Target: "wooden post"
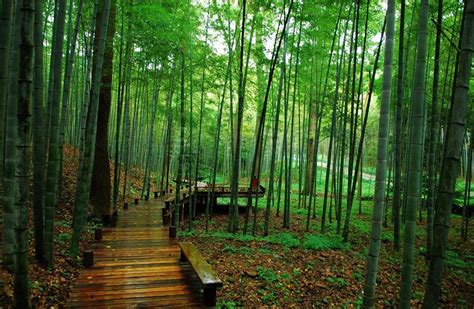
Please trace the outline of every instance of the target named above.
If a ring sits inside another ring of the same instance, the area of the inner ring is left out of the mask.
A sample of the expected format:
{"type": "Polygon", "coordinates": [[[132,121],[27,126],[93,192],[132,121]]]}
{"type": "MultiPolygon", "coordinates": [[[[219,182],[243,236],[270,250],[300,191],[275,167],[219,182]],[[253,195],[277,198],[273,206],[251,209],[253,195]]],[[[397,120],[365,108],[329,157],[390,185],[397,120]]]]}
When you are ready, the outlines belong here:
{"type": "Polygon", "coordinates": [[[170,224],[169,229],[169,238],[173,238],[172,239],[176,238],[177,233],[177,229],[176,226],[171,226],[170,224]]]}
{"type": "Polygon", "coordinates": [[[204,287],[203,300],[203,301],[206,306],[213,307],[216,305],[216,287],[204,287]]]}
{"type": "Polygon", "coordinates": [[[170,217],[169,213],[166,208],[163,208],[162,211],[163,224],[164,226],[169,225],[170,221],[170,217]]]}
{"type": "Polygon", "coordinates": [[[140,199],[136,198],[134,200],[135,205],[138,205],[139,204],[139,200],[140,199]]]}
{"type": "Polygon", "coordinates": [[[99,241],[102,240],[103,236],[103,232],[102,228],[96,228],[95,231],[95,240],[99,241]]]}
{"type": "Polygon", "coordinates": [[[85,250],[83,253],[83,266],[86,267],[92,267],[94,264],[94,254],[93,250],[85,250]]]}

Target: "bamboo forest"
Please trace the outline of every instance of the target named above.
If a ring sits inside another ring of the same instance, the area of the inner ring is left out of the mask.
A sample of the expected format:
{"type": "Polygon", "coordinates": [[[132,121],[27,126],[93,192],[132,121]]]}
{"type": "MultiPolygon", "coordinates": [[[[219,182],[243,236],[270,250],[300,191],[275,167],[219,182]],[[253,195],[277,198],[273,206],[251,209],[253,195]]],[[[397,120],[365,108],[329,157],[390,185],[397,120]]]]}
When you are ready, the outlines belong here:
{"type": "Polygon", "coordinates": [[[472,185],[474,129],[474,0],[4,0],[0,0],[0,308],[257,308],[474,308],[474,194],[472,185]]]}

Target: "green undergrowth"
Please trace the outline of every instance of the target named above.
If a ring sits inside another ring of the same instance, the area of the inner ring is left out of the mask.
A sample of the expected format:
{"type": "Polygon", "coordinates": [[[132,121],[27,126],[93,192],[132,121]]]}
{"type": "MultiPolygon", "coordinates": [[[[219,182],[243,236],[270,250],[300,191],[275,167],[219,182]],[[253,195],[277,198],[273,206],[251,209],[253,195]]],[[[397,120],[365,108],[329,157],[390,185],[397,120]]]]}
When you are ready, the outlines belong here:
{"type": "MultiPolygon", "coordinates": [[[[296,248],[319,251],[324,250],[341,250],[349,248],[349,244],[343,243],[340,237],[334,236],[329,234],[321,235],[305,234],[303,240],[301,240],[289,233],[279,233],[273,234],[267,237],[254,236],[250,235],[236,234],[218,231],[199,234],[194,230],[190,231],[178,231],[178,237],[189,237],[194,236],[218,238],[218,239],[235,240],[246,243],[254,241],[263,243],[280,245],[285,248],[296,248]]],[[[249,253],[249,251],[244,249],[226,246],[228,247],[224,247],[224,251],[235,253],[239,252],[245,254],[249,253]]],[[[267,248],[264,248],[263,251],[271,251],[267,248]]]]}
{"type": "Polygon", "coordinates": [[[239,308],[243,306],[239,303],[238,303],[231,301],[222,300],[218,300],[218,302],[216,308],[219,309],[228,309],[239,308]]]}
{"type": "Polygon", "coordinates": [[[302,245],[304,249],[321,251],[322,250],[337,250],[348,249],[349,247],[348,243],[343,243],[339,237],[328,235],[327,236],[306,234],[304,241],[302,245]]]}
{"type": "Polygon", "coordinates": [[[465,276],[467,279],[467,281],[473,283],[474,281],[474,256],[470,255],[466,255],[461,258],[457,252],[451,250],[447,250],[445,256],[445,264],[457,275],[461,276],[461,277],[465,276]]]}

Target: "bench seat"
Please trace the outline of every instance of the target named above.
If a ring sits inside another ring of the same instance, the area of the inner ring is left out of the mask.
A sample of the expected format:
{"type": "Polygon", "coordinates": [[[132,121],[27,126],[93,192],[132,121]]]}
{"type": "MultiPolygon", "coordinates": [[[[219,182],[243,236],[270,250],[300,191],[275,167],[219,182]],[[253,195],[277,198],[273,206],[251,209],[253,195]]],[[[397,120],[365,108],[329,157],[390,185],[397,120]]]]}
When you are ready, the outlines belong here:
{"type": "Polygon", "coordinates": [[[200,280],[203,286],[204,293],[203,294],[203,301],[206,306],[216,306],[216,289],[222,287],[223,283],[218,277],[216,272],[212,268],[210,264],[208,264],[202,255],[196,247],[190,242],[180,242],[179,244],[181,251],[181,261],[188,261],[191,265],[196,274],[200,280]]]}

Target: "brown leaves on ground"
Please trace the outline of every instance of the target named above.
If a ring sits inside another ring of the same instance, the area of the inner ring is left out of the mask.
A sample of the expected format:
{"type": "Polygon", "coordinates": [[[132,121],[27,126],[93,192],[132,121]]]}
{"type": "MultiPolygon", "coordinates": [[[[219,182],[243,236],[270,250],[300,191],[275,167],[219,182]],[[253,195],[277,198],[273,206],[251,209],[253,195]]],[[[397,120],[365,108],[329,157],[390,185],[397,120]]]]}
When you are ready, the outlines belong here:
{"type": "MultiPolygon", "coordinates": [[[[203,216],[194,222],[195,236],[181,237],[196,244],[207,260],[217,272],[224,284],[223,288],[218,292],[218,298],[222,305],[233,304],[248,307],[264,306],[291,307],[325,307],[356,306],[361,304],[365,274],[367,247],[370,234],[353,227],[351,233],[351,246],[347,249],[314,251],[299,247],[289,248],[279,244],[272,244],[260,239],[252,240],[226,239],[226,237],[211,237],[212,233],[217,231],[224,232],[227,225],[227,216],[218,214],[212,218],[208,235],[204,234],[205,222],[203,216]]],[[[397,306],[401,276],[401,253],[393,251],[391,241],[384,241],[382,245],[377,285],[377,294],[378,306],[397,306]]],[[[448,265],[444,281],[441,301],[443,306],[474,306],[474,282],[458,268],[448,265]]],[[[302,214],[291,214],[291,229],[282,228],[282,217],[277,218],[273,213],[270,224],[270,234],[290,233],[300,240],[304,240],[306,216],[302,214]]],[[[416,254],[415,261],[413,292],[413,306],[419,306],[422,302],[428,265],[423,254],[416,254]]],[[[463,243],[453,237],[451,241],[452,249],[464,257],[471,258],[470,270],[474,271],[472,260],[474,252],[473,242],[463,243]]],[[[361,216],[355,216],[354,221],[363,220],[370,228],[370,220],[367,213],[361,216]]],[[[417,248],[424,246],[424,237],[417,236],[417,248]]],[[[260,226],[264,219],[263,211],[258,213],[257,221],[260,226]]],[[[311,229],[311,234],[319,235],[319,226],[311,229]]],[[[452,226],[459,224],[455,218],[452,226]]],[[[419,229],[426,229],[422,224],[419,229]]],[[[316,220],[315,226],[321,222],[316,220]]],[[[242,215],[240,222],[244,220],[242,215]]]]}

